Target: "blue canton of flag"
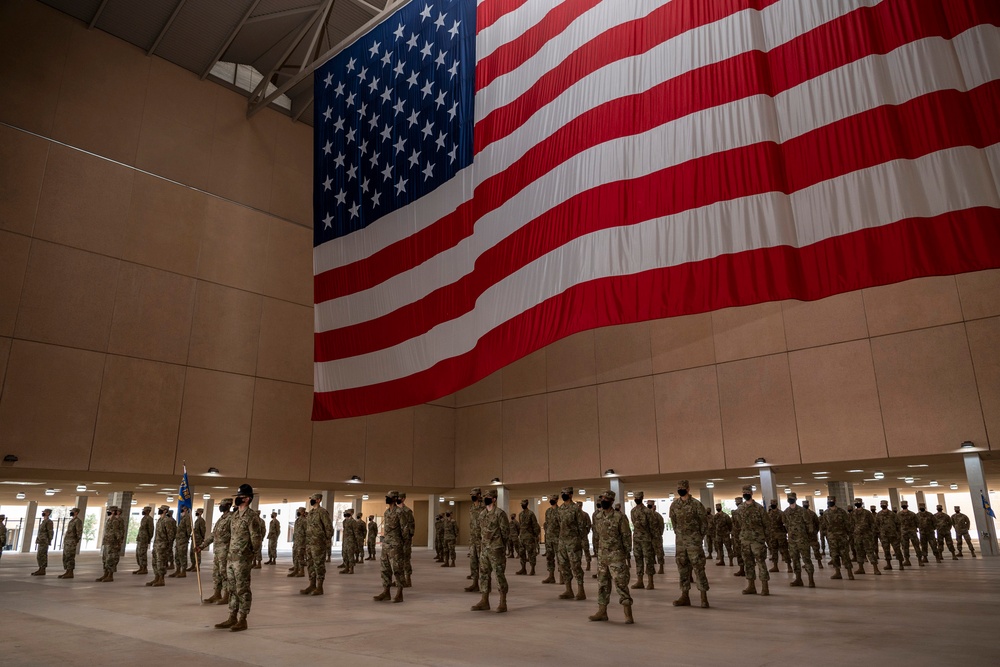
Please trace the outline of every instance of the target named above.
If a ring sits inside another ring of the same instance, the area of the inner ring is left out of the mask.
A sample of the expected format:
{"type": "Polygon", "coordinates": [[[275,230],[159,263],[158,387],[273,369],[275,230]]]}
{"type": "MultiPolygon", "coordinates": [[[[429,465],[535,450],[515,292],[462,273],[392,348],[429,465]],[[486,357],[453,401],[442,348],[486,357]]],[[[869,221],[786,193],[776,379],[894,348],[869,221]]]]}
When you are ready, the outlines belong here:
{"type": "Polygon", "coordinates": [[[192,494],[188,479],[188,476],[185,465],[182,479],[178,493],[178,507],[179,513],[182,508],[187,507],[190,512],[192,508],[192,494]]]}
{"type": "Polygon", "coordinates": [[[983,492],[981,490],[981,496],[983,507],[984,509],[991,518],[996,518],[995,514],[991,507],[990,503],[983,492]]]}
{"type": "Polygon", "coordinates": [[[359,229],[432,191],[472,162],[473,150],[475,51],[475,3],[469,0],[412,1],[393,14],[315,72],[314,246],[359,229]]]}

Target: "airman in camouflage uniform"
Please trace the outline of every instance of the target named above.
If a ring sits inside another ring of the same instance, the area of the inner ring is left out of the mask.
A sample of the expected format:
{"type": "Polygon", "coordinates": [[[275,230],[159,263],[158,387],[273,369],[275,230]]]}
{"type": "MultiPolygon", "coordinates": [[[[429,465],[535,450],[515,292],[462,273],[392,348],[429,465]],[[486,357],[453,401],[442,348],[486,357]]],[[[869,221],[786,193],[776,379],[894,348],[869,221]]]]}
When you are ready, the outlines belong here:
{"type": "Polygon", "coordinates": [[[744,485],[743,490],[743,503],[737,511],[743,557],[747,587],[743,590],[743,594],[757,594],[755,564],[758,568],[761,581],[761,589],[760,594],[765,596],[769,595],[769,576],[766,560],[767,552],[766,541],[769,528],[769,522],[767,512],[762,505],[755,502],[752,496],[753,491],[751,485],[744,485]]]}
{"type": "Polygon", "coordinates": [[[709,586],[705,570],[706,557],[703,548],[708,520],[708,516],[702,503],[689,494],[689,480],[680,480],[678,484],[677,496],[669,507],[669,517],[676,536],[676,553],[675,558],[680,580],[681,596],[673,602],[673,606],[690,606],[689,590],[693,579],[701,595],[701,607],[709,608],[707,593],[709,586]]]}
{"type": "Polygon", "coordinates": [[[378,528],[373,515],[368,515],[367,536],[368,560],[375,560],[376,546],[376,542],[378,534],[378,528]]]}
{"type": "Polygon", "coordinates": [[[835,572],[831,579],[842,579],[841,569],[842,565],[846,570],[849,579],[853,581],[854,575],[848,542],[851,531],[851,516],[844,510],[836,505],[836,496],[828,496],[827,509],[823,515],[822,522],[826,526],[830,555],[835,572]]]}
{"type": "Polygon", "coordinates": [[[265,535],[267,528],[267,523],[264,518],[264,514],[262,510],[254,512],[254,518],[258,525],[262,538],[260,542],[256,553],[253,560],[253,569],[261,569],[263,561],[263,536],[265,535]]]}
{"type": "Polygon", "coordinates": [[[779,554],[786,564],[788,573],[792,571],[787,534],[787,528],[784,524],[784,515],[778,507],[777,499],[772,499],[769,506],[768,515],[768,537],[767,541],[770,548],[770,558],[772,565],[769,572],[778,572],[778,562],[779,554]]]}
{"type": "Polygon", "coordinates": [[[192,534],[193,528],[192,522],[190,516],[190,510],[185,506],[180,509],[180,518],[177,522],[177,529],[175,537],[174,550],[174,557],[175,571],[168,576],[171,578],[182,578],[186,577],[187,564],[188,544],[192,534]]]}
{"type": "Polygon", "coordinates": [[[819,523],[819,537],[821,554],[825,556],[828,548],[827,532],[826,525],[823,519],[824,514],[824,510],[820,509],[818,513],[819,523]]]}
{"type": "Polygon", "coordinates": [[[943,555],[944,546],[946,545],[951,554],[953,560],[958,560],[952,538],[951,531],[953,524],[951,517],[943,512],[943,506],[937,504],[936,509],[937,511],[934,516],[935,527],[937,535],[937,547],[938,553],[943,555]]]}
{"type": "Polygon", "coordinates": [[[592,520],[590,516],[583,511],[583,502],[578,501],[577,504],[580,509],[582,518],[581,540],[583,551],[583,555],[586,561],[586,571],[591,571],[592,557],[590,549],[590,536],[592,529],[592,520]]]}
{"type": "Polygon", "coordinates": [[[908,509],[908,502],[904,500],[900,502],[900,510],[897,515],[901,534],[902,550],[904,558],[904,566],[911,566],[909,555],[909,549],[912,544],[918,561],[918,566],[925,566],[925,561],[923,557],[918,535],[919,519],[917,515],[908,509]]]}
{"type": "Polygon", "coordinates": [[[230,592],[229,608],[230,618],[214,626],[221,629],[229,628],[233,632],[247,630],[247,618],[252,606],[251,571],[264,538],[264,523],[258,512],[250,507],[254,495],[252,487],[247,484],[241,484],[234,499],[235,510],[230,521],[230,543],[227,566],[227,575],[230,592]]]}
{"type": "Polygon", "coordinates": [[[505,574],[507,544],[510,539],[508,515],[497,504],[498,492],[494,487],[487,491],[483,500],[485,507],[478,517],[480,529],[480,580],[481,600],[471,607],[472,611],[490,610],[489,596],[491,589],[491,575],[495,572],[500,598],[496,613],[507,612],[506,598],[508,590],[508,584],[505,574]]]}
{"type": "Polygon", "coordinates": [[[385,496],[387,508],[383,518],[383,548],[381,558],[381,572],[382,592],[373,598],[377,602],[391,599],[389,589],[395,581],[396,593],[392,598],[392,602],[403,602],[403,585],[405,577],[403,559],[404,527],[402,513],[397,503],[400,493],[391,489],[385,496]]]}
{"type": "Polygon", "coordinates": [[[808,499],[804,499],[802,503],[802,510],[806,513],[810,527],[809,534],[810,547],[820,569],[824,569],[818,534],[819,536],[820,525],[819,518],[815,512],[810,508],[810,503],[808,499]]]}
{"type": "Polygon", "coordinates": [[[203,542],[205,538],[207,530],[205,520],[202,515],[204,510],[201,507],[195,510],[196,516],[193,526],[193,530],[189,553],[190,564],[186,571],[191,572],[195,571],[200,565],[200,560],[196,556],[197,546],[203,542]]]}
{"type": "Polygon", "coordinates": [[[7,539],[6,516],[1,514],[0,515],[0,556],[1,558],[7,543],[7,539]]]}
{"type": "Polygon", "coordinates": [[[936,527],[934,516],[927,511],[925,504],[921,503],[918,506],[918,513],[917,513],[921,551],[924,562],[929,562],[928,555],[928,545],[935,558],[938,563],[943,562],[942,553],[938,545],[935,533],[936,527]]]}
{"type": "Polygon", "coordinates": [[[558,495],[554,495],[549,498],[550,506],[545,513],[543,526],[545,535],[545,552],[548,577],[542,580],[542,584],[553,584],[557,582],[554,576],[559,548],[559,529],[558,510],[557,506],[558,499],[558,495]]]}
{"type": "Polygon", "coordinates": [[[652,543],[655,561],[658,565],[658,574],[664,574],[665,555],[663,545],[663,538],[665,530],[665,522],[663,516],[658,512],[654,501],[647,501],[647,508],[650,512],[650,516],[652,519],[652,543]]]}
{"type": "Polygon", "coordinates": [[[299,507],[296,511],[296,517],[293,529],[293,548],[292,552],[293,560],[293,565],[287,577],[304,577],[307,564],[307,528],[306,507],[299,507]]]}
{"type": "Polygon", "coordinates": [[[353,518],[351,510],[346,510],[343,515],[342,534],[342,549],[343,563],[337,567],[341,570],[340,574],[354,574],[354,563],[356,548],[356,540],[355,521],[353,518]]]}
{"type": "MultiPolygon", "coordinates": [[[[603,511],[600,505],[600,495],[595,500],[595,508],[591,516],[593,547],[594,558],[596,558],[599,550],[599,537],[596,528],[596,521],[603,511]]],[[[599,574],[595,571],[591,578],[597,579],[599,574]]]]}
{"type": "MultiPolygon", "coordinates": [[[[520,530],[516,514],[511,514],[509,518],[510,535],[515,536],[519,536],[520,530]]],[[[518,539],[509,539],[507,542],[507,558],[515,558],[519,541],[518,539]]]]}
{"type": "Polygon", "coordinates": [[[176,535],[177,523],[169,513],[169,507],[162,504],[158,510],[159,519],[155,526],[153,546],[153,565],[154,579],[146,583],[147,586],[159,587],[165,585],[164,579],[167,569],[170,555],[176,535]]]}
{"type": "Polygon", "coordinates": [[[863,507],[863,501],[857,497],[854,504],[855,508],[852,514],[852,518],[854,542],[858,557],[858,568],[854,574],[865,574],[864,563],[866,558],[871,562],[876,575],[881,575],[878,565],[878,557],[875,536],[875,522],[872,513],[863,507]]]}
{"type": "Polygon", "coordinates": [[[808,578],[808,588],[815,588],[814,575],[814,569],[810,554],[810,548],[811,522],[809,514],[801,507],[797,505],[797,495],[793,492],[787,495],[788,506],[784,511],[784,524],[788,532],[788,544],[789,552],[795,577],[789,586],[798,587],[804,586],[801,573],[804,568],[808,578]]]}
{"type": "Polygon", "coordinates": [[[442,546],[443,562],[442,567],[456,567],[456,555],[455,546],[458,536],[458,526],[450,511],[445,513],[442,525],[443,544],[442,546]]]}
{"type": "Polygon", "coordinates": [[[280,523],[277,518],[277,512],[272,511],[267,533],[268,549],[268,557],[267,564],[276,565],[277,547],[277,543],[280,535],[281,529],[280,523]]]}
{"type": "MultiPolygon", "coordinates": [[[[63,579],[74,578],[75,560],[79,546],[80,540],[82,539],[83,523],[79,516],[79,508],[74,508],[70,510],[71,518],[67,525],[64,535],[63,542],[63,559],[64,573],[57,578],[63,579]]],[[[3,536],[4,540],[6,536],[5,531],[3,536]]]]}
{"type": "Polygon", "coordinates": [[[960,510],[959,506],[954,507],[955,512],[951,517],[956,534],[957,550],[958,557],[964,557],[963,552],[963,538],[969,548],[972,558],[976,558],[976,554],[969,533],[971,526],[971,522],[968,516],[964,515],[960,510]]]}
{"type": "Polygon", "coordinates": [[[888,506],[888,501],[884,500],[880,503],[881,509],[875,516],[875,529],[883,550],[887,570],[892,570],[890,547],[894,550],[900,570],[904,570],[904,561],[900,546],[900,540],[899,521],[897,516],[888,506]]]}
{"type": "Polygon", "coordinates": [[[481,488],[475,487],[469,492],[472,503],[469,520],[470,538],[469,554],[470,564],[470,574],[467,578],[473,580],[470,585],[463,590],[467,592],[475,592],[479,591],[480,545],[480,530],[478,522],[479,515],[483,510],[481,488]]]}
{"type": "Polygon", "coordinates": [[[136,558],[138,567],[132,574],[139,575],[148,574],[148,554],[150,545],[154,535],[154,523],[151,516],[152,508],[150,505],[143,508],[137,535],[136,550],[136,558]]]}
{"type": "Polygon", "coordinates": [[[611,586],[613,581],[625,614],[626,624],[633,624],[632,606],[633,600],[629,592],[630,572],[629,564],[633,540],[628,520],[623,513],[612,509],[616,495],[614,491],[608,490],[598,497],[599,510],[593,523],[598,564],[598,611],[589,617],[590,621],[608,621],[607,608],[610,600],[611,586]]]}
{"type": "Polygon", "coordinates": [[[444,517],[443,513],[440,513],[435,516],[434,523],[435,536],[434,543],[436,556],[435,557],[435,562],[440,562],[444,561],[443,551],[444,543],[443,531],[444,517]]]}
{"type": "Polygon", "coordinates": [[[713,553],[715,545],[715,517],[710,506],[706,510],[706,523],[707,527],[705,537],[705,545],[704,549],[706,553],[706,560],[713,559],[713,553]]]}
{"type": "Polygon", "coordinates": [[[367,525],[362,516],[355,518],[354,522],[355,532],[355,563],[361,563],[364,558],[365,542],[367,534],[367,525]]]}
{"type": "Polygon", "coordinates": [[[521,511],[518,518],[519,532],[517,538],[520,542],[521,548],[519,552],[521,567],[515,574],[522,575],[528,574],[526,565],[530,564],[530,576],[534,576],[539,548],[540,527],[534,513],[529,507],[529,500],[524,498],[521,502],[521,511]]]}
{"type": "Polygon", "coordinates": [[[567,599],[586,600],[583,584],[582,551],[581,535],[582,531],[582,512],[573,499],[574,488],[565,486],[561,491],[561,496],[563,503],[558,509],[557,517],[558,521],[559,546],[558,557],[560,576],[565,583],[566,589],[559,595],[559,599],[567,599]],[[578,592],[574,594],[572,586],[573,578],[577,582],[578,592]]]}
{"type": "Polygon", "coordinates": [[[113,582],[113,575],[117,568],[125,538],[125,525],[118,506],[114,505],[108,508],[102,544],[103,576],[96,579],[97,582],[113,582]]]}
{"type": "Polygon", "coordinates": [[[632,522],[633,552],[636,564],[637,582],[632,585],[632,589],[654,589],[653,578],[655,567],[655,559],[652,545],[653,525],[652,513],[643,504],[644,492],[638,491],[634,493],[635,506],[630,513],[632,522]],[[648,585],[644,585],[643,578],[644,574],[648,576],[648,585]]]}
{"type": "Polygon", "coordinates": [[[724,512],[721,503],[716,503],[716,512],[713,518],[713,522],[715,537],[715,549],[718,557],[717,566],[725,566],[726,549],[728,550],[730,566],[734,564],[734,549],[731,534],[732,532],[733,522],[730,516],[724,512]]]}
{"type": "Polygon", "coordinates": [[[322,493],[315,493],[310,498],[310,504],[311,508],[307,515],[306,535],[307,551],[307,561],[310,582],[307,588],[300,590],[300,594],[309,595],[323,595],[323,584],[326,572],[326,557],[329,551],[329,545],[334,532],[330,515],[326,508],[321,507],[322,493]]]}
{"type": "Polygon", "coordinates": [[[736,509],[731,513],[732,527],[732,539],[736,552],[736,561],[739,566],[737,572],[733,576],[741,577],[745,577],[745,570],[742,553],[742,545],[739,518],[739,510],[742,508],[743,498],[738,496],[735,500],[736,509]]]}
{"type": "Polygon", "coordinates": [[[406,492],[400,492],[399,497],[398,505],[402,512],[401,520],[404,524],[403,563],[405,576],[404,581],[404,587],[411,587],[412,563],[412,541],[415,530],[415,518],[411,509],[405,504],[406,496],[406,492]]]}
{"type": "Polygon", "coordinates": [[[47,557],[49,546],[53,540],[54,534],[53,523],[50,518],[51,513],[51,509],[45,509],[42,513],[42,519],[39,526],[35,542],[37,546],[37,552],[36,561],[38,565],[38,569],[30,574],[33,576],[45,576],[48,561],[47,557]]]}
{"type": "Polygon", "coordinates": [[[220,517],[214,524],[212,534],[203,539],[196,547],[197,553],[203,551],[213,544],[213,579],[214,591],[213,595],[203,600],[207,604],[224,604],[228,605],[230,596],[228,585],[228,554],[231,537],[231,523],[232,515],[230,511],[233,502],[233,498],[225,498],[220,501],[219,507],[220,517]]]}

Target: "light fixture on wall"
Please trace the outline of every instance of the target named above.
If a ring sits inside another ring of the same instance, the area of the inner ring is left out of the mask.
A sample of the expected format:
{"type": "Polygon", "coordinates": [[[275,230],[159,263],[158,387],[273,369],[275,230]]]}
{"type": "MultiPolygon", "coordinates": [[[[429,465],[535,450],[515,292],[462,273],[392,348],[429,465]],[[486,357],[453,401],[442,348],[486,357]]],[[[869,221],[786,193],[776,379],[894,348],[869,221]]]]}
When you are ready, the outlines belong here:
{"type": "Polygon", "coordinates": [[[634,497],[634,492],[632,491],[628,491],[626,495],[630,498],[634,497]]]}
{"type": "Polygon", "coordinates": [[[16,495],[16,499],[21,500],[25,499],[26,496],[24,492],[18,492],[16,495]]]}
{"type": "Polygon", "coordinates": [[[449,506],[453,506],[455,505],[455,501],[454,500],[450,500],[452,501],[449,501],[449,506]]]}
{"type": "Polygon", "coordinates": [[[203,499],[206,500],[210,500],[211,498],[211,494],[206,494],[203,494],[203,499]]]}
{"type": "Polygon", "coordinates": [[[604,470],[603,476],[606,477],[613,477],[617,476],[614,470],[610,468],[605,471],[604,470]]]}
{"type": "Polygon", "coordinates": [[[751,485],[752,491],[756,492],[758,489],[757,485],[751,485]]]}
{"type": "Polygon", "coordinates": [[[7,454],[9,455],[5,455],[3,459],[3,463],[15,463],[19,460],[17,456],[12,454],[7,454]]]}
{"type": "Polygon", "coordinates": [[[913,484],[914,482],[914,478],[912,477],[905,477],[904,480],[905,483],[909,484],[913,484]]]}
{"type": "Polygon", "coordinates": [[[444,502],[445,500],[445,498],[443,497],[439,497],[439,502],[444,502]]]}
{"type": "Polygon", "coordinates": [[[884,477],[884,472],[877,470],[873,473],[873,475],[874,479],[878,480],[882,480],[884,477]]]}
{"type": "Polygon", "coordinates": [[[174,499],[173,500],[173,496],[168,495],[166,498],[166,502],[168,503],[172,503],[174,499]]]}
{"type": "Polygon", "coordinates": [[[352,475],[352,476],[349,481],[349,483],[353,483],[357,484],[362,482],[361,478],[357,475],[352,475]]]}
{"type": "Polygon", "coordinates": [[[952,483],[949,488],[952,490],[957,490],[958,488],[958,487],[957,483],[952,483]]]}
{"type": "Polygon", "coordinates": [[[213,467],[209,467],[207,471],[206,475],[216,476],[220,476],[220,472],[218,468],[213,467]]]}
{"type": "Polygon", "coordinates": [[[87,489],[86,485],[79,485],[75,488],[77,492],[85,492],[88,490],[87,489]]]}
{"type": "MultiPolygon", "coordinates": [[[[971,441],[965,441],[961,443],[960,448],[965,449],[970,449],[975,447],[974,443],[971,441]]],[[[15,459],[16,461],[16,456],[15,459]]]]}
{"type": "Polygon", "coordinates": [[[929,486],[936,487],[938,486],[938,481],[936,480],[932,480],[929,482],[929,486]]]}
{"type": "Polygon", "coordinates": [[[755,461],[755,465],[762,465],[766,464],[766,459],[763,457],[758,457],[755,461]]]}
{"type": "Polygon", "coordinates": [[[56,491],[55,489],[49,488],[50,489],[46,489],[45,494],[47,496],[51,496],[55,495],[56,491]]]}
{"type": "Polygon", "coordinates": [[[363,494],[362,496],[362,500],[367,500],[369,499],[369,495],[367,494],[363,494]]]}
{"type": "Polygon", "coordinates": [[[134,506],[138,504],[138,502],[136,499],[132,499],[130,504],[134,506]]]}
{"type": "Polygon", "coordinates": [[[715,483],[711,481],[707,481],[705,485],[706,488],[712,489],[715,487],[715,483]]]}
{"type": "Polygon", "coordinates": [[[586,495],[586,493],[584,489],[580,489],[578,493],[582,496],[586,495]]]}
{"type": "Polygon", "coordinates": [[[784,490],[784,492],[786,495],[791,493],[791,488],[786,487],[784,490]]]}
{"type": "Polygon", "coordinates": [[[545,502],[548,501],[548,496],[543,495],[541,498],[541,501],[545,502]]]}
{"type": "Polygon", "coordinates": [[[501,481],[499,477],[495,477],[491,480],[491,484],[496,485],[500,485],[501,481]]]}
{"type": "Polygon", "coordinates": [[[821,496],[822,494],[821,490],[820,489],[816,489],[814,492],[814,496],[821,496]]]}

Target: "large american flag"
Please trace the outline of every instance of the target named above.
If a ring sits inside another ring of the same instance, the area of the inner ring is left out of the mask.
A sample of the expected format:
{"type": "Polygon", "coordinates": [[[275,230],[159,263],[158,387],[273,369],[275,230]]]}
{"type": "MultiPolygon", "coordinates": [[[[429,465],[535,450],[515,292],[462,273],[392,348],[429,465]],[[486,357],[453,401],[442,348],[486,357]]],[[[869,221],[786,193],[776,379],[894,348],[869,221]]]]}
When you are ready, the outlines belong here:
{"type": "Polygon", "coordinates": [[[787,298],[809,300],[873,285],[1000,266],[1000,4],[994,0],[445,0],[412,0],[317,71],[315,79],[315,420],[361,415],[427,402],[460,389],[534,350],[579,330],[787,298]]]}

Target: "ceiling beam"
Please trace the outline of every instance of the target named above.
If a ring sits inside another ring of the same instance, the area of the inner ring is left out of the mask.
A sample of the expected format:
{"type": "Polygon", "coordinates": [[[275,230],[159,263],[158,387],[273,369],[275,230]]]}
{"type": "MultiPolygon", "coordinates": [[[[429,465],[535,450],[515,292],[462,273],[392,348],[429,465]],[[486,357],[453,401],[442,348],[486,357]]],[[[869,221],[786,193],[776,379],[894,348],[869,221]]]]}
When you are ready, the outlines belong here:
{"type": "MultiPolygon", "coordinates": [[[[369,3],[364,0],[349,0],[354,4],[369,12],[372,15],[376,15],[382,12],[383,10],[369,3]]],[[[387,6],[392,4],[390,0],[387,6]]]]}
{"type": "Polygon", "coordinates": [[[186,3],[187,0],[179,0],[175,8],[147,52],[147,56],[151,56],[186,3]]]}
{"type": "Polygon", "coordinates": [[[215,65],[221,58],[232,42],[246,23],[262,0],[254,0],[243,15],[241,19],[230,32],[227,38],[206,67],[201,74],[200,79],[204,80],[215,65]]]}
{"type": "Polygon", "coordinates": [[[301,14],[310,13],[317,11],[321,8],[323,3],[291,9],[284,10],[266,14],[255,16],[247,20],[248,24],[267,21],[274,19],[301,14]]]}
{"type": "Polygon", "coordinates": [[[88,25],[88,29],[92,29],[96,24],[98,20],[102,14],[107,5],[109,0],[102,0],[95,13],[88,25]]]}
{"type": "Polygon", "coordinates": [[[298,121],[306,110],[314,100],[314,91],[311,86],[308,91],[304,94],[292,99],[292,121],[298,121]]]}

